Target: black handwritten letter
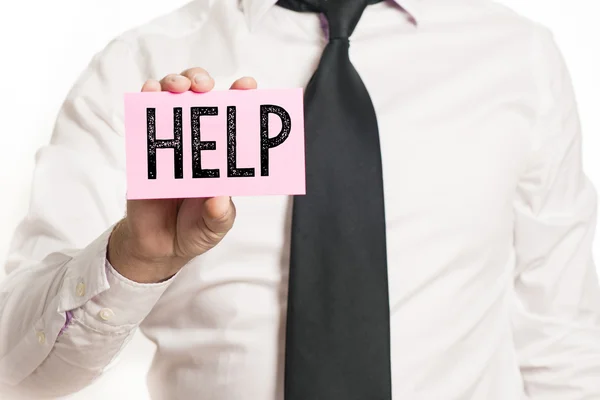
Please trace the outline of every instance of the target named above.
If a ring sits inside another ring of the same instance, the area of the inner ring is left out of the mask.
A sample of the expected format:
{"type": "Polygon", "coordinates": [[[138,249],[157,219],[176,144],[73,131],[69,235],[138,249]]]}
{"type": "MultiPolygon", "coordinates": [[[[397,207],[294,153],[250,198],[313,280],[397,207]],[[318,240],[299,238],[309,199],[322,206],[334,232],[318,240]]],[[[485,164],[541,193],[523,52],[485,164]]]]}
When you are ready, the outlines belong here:
{"type": "Polygon", "coordinates": [[[228,177],[255,177],[255,172],[254,168],[237,168],[236,141],[236,106],[229,106],[227,109],[227,130],[228,152],[228,177]]]}
{"type": "Polygon", "coordinates": [[[156,179],[157,172],[156,169],[156,153],[157,149],[161,149],[172,148],[174,153],[174,177],[181,180],[183,177],[182,128],[182,108],[173,108],[174,122],[174,138],[165,140],[156,139],[156,121],[155,108],[147,108],[147,142],[148,164],[148,179],[156,179]]]}
{"type": "Polygon", "coordinates": [[[217,107],[191,107],[191,122],[192,144],[192,158],[193,178],[219,178],[220,174],[219,169],[202,169],[201,164],[201,151],[206,150],[216,150],[216,141],[201,141],[200,134],[200,116],[214,116],[218,115],[218,111],[217,107]]]}
{"type": "Polygon", "coordinates": [[[261,131],[261,176],[269,176],[269,149],[279,146],[288,138],[291,128],[291,120],[288,112],[281,107],[274,105],[261,105],[260,109],[261,131]],[[271,113],[276,114],[281,120],[282,124],[282,128],[280,133],[274,137],[269,138],[269,114],[271,113]]]}

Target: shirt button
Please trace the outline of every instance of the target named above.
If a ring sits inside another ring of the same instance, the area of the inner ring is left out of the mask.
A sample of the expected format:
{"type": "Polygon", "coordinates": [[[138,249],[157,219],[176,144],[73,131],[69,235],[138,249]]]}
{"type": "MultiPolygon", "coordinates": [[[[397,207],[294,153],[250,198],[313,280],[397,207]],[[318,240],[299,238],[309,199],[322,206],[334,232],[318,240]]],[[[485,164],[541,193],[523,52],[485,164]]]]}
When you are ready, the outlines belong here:
{"type": "Polygon", "coordinates": [[[84,283],[82,282],[81,282],[77,284],[76,288],[76,292],[77,296],[82,297],[84,296],[86,291],[86,287],[84,283]]]}
{"type": "Polygon", "coordinates": [[[114,310],[112,310],[108,308],[103,308],[105,309],[101,309],[99,313],[99,316],[102,320],[107,321],[111,319],[115,315],[113,311],[114,310]]]}
{"type": "Polygon", "coordinates": [[[45,344],[46,340],[46,338],[44,332],[40,331],[35,335],[37,335],[38,343],[42,345],[45,344]]]}

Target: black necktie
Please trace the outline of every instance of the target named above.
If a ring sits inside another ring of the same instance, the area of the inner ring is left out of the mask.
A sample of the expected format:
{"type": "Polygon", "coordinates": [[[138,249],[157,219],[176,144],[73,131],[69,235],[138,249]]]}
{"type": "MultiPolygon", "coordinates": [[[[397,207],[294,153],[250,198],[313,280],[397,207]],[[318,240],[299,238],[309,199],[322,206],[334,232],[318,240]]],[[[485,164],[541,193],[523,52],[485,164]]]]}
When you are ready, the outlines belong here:
{"type": "Polygon", "coordinates": [[[381,155],[376,115],[367,90],[349,59],[349,38],[367,5],[378,0],[279,0],[278,5],[292,10],[322,12],[328,20],[330,38],[318,66],[305,91],[307,195],[294,198],[286,341],[285,376],[285,400],[390,400],[391,394],[389,304],[387,273],[385,223],[381,155]]]}

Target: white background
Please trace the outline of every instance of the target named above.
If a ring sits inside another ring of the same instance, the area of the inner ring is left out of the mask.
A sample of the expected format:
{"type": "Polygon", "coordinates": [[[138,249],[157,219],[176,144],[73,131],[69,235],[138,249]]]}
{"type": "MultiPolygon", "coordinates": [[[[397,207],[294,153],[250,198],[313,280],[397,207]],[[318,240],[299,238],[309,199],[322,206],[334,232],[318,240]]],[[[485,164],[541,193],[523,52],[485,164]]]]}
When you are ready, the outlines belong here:
{"type": "MultiPolygon", "coordinates": [[[[102,49],[110,39],[129,29],[183,5],[188,0],[3,0],[0,4],[0,144],[5,147],[0,148],[0,259],[4,261],[13,229],[26,212],[36,149],[49,140],[56,114],[71,85],[86,66],[93,54],[102,49]],[[39,110],[33,117],[27,111],[32,108],[39,110]]],[[[500,0],[505,4],[523,14],[552,28],[567,60],[574,81],[584,132],[584,162],[586,170],[596,187],[600,188],[600,72],[600,6],[593,0],[500,0]]],[[[148,398],[145,386],[145,373],[152,356],[153,346],[139,334],[125,351],[120,364],[94,385],[70,399],[92,400],[109,398],[142,400],[148,398]]],[[[600,234],[595,240],[595,253],[599,254],[600,234]]]]}

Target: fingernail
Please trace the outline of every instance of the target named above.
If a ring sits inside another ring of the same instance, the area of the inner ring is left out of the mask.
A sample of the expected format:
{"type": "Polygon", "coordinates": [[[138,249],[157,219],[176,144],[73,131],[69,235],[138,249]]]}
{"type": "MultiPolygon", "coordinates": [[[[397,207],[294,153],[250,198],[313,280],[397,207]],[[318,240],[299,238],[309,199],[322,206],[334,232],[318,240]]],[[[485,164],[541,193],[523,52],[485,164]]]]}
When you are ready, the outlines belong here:
{"type": "Polygon", "coordinates": [[[177,82],[181,80],[183,77],[179,75],[172,75],[171,77],[170,75],[169,81],[173,82],[177,82]]]}
{"type": "Polygon", "coordinates": [[[195,75],[194,75],[193,79],[196,84],[201,85],[205,83],[210,82],[211,79],[209,75],[204,73],[199,73],[195,75]]]}

